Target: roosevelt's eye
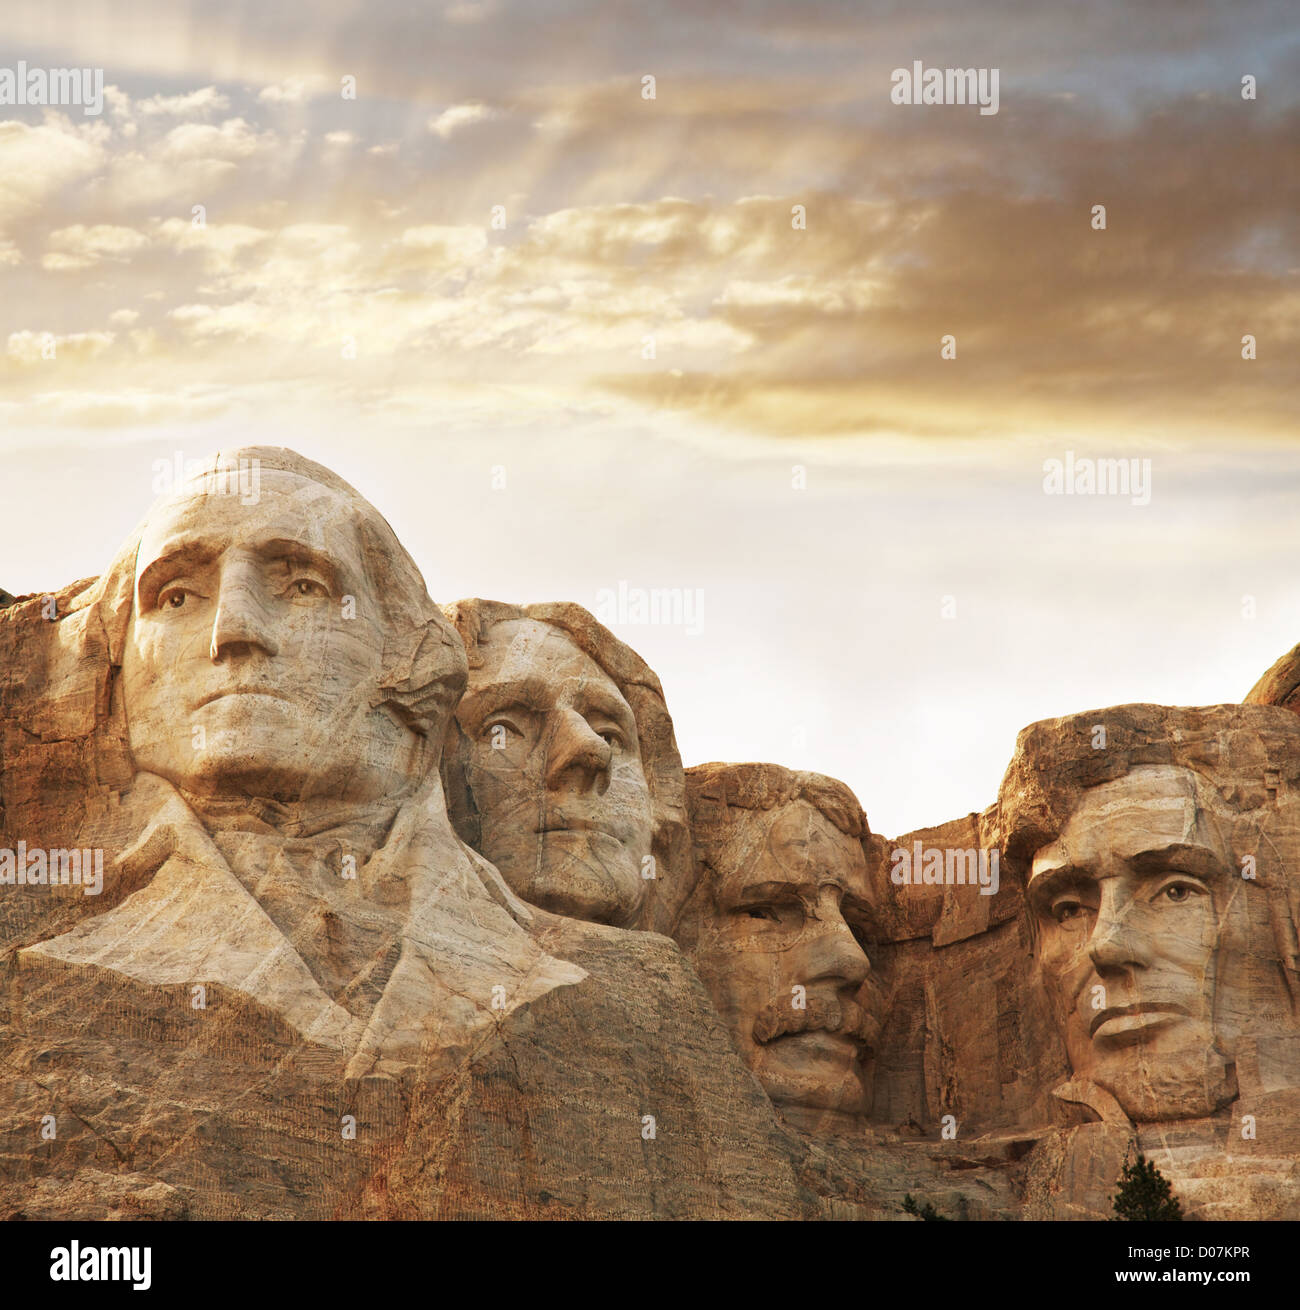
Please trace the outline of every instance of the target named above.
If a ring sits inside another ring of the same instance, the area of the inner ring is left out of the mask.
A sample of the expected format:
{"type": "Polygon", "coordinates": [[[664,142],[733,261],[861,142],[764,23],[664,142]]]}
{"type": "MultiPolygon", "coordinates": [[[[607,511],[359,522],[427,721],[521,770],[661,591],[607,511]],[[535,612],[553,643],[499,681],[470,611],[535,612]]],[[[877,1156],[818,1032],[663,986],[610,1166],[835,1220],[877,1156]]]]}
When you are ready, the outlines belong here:
{"type": "Polygon", "coordinates": [[[1059,899],[1052,904],[1050,912],[1057,923],[1068,925],[1076,923],[1087,914],[1087,907],[1081,901],[1067,897],[1059,899]]]}

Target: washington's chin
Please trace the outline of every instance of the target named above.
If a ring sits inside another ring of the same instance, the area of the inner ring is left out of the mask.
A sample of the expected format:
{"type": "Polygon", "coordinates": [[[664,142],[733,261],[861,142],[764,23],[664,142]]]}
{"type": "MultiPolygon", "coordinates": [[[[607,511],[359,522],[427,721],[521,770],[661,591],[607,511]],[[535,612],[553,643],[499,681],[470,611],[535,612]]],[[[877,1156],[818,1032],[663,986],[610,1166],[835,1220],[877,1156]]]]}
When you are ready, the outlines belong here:
{"type": "Polygon", "coordinates": [[[616,926],[626,926],[642,904],[644,888],[639,857],[613,836],[588,830],[565,830],[540,833],[524,852],[516,846],[505,852],[484,851],[515,892],[528,902],[558,915],[616,926]]]}
{"type": "Polygon", "coordinates": [[[302,761],[267,761],[262,757],[253,762],[247,754],[224,756],[213,752],[200,766],[168,771],[164,768],[145,769],[159,774],[178,787],[201,796],[220,797],[258,797],[288,802],[300,799],[313,783],[313,776],[302,761]]]}
{"type": "Polygon", "coordinates": [[[186,758],[151,759],[137,755],[134,760],[140,770],[157,774],[182,789],[202,796],[239,798],[252,796],[284,802],[294,802],[311,793],[342,796],[349,785],[357,783],[357,770],[341,764],[332,772],[322,767],[319,757],[311,758],[303,754],[278,753],[242,734],[235,740],[227,734],[209,733],[205,747],[186,758]]]}

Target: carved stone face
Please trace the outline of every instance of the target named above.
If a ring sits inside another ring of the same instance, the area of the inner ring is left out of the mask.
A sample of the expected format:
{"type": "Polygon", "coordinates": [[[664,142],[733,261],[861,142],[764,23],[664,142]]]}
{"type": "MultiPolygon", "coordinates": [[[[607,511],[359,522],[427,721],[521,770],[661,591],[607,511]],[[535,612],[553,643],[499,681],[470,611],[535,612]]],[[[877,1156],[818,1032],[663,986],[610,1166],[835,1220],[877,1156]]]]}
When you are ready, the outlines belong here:
{"type": "Polygon", "coordinates": [[[843,833],[812,806],[801,800],[772,811],[746,811],[727,847],[728,858],[695,911],[699,917],[691,950],[696,968],[745,1061],[786,1117],[811,1125],[823,1111],[865,1115],[871,1105],[871,1056],[880,1030],[879,993],[869,979],[872,967],[862,944],[869,933],[872,914],[867,867],[860,843],[843,833]]]}
{"type": "Polygon", "coordinates": [[[455,715],[467,742],[466,783],[482,827],[479,848],[523,899],[558,914],[620,926],[632,921],[644,895],[643,861],[650,855],[653,832],[651,797],[642,765],[634,714],[615,683],[559,629],[532,619],[501,621],[480,636],[481,667],[471,670],[469,685],[455,715]]]}
{"type": "Polygon", "coordinates": [[[319,798],[361,802],[394,795],[413,781],[416,736],[383,706],[372,706],[383,663],[384,631],[371,579],[367,578],[348,498],[291,472],[264,473],[259,502],[251,505],[223,492],[183,495],[165,503],[146,526],[137,557],[133,611],[124,650],[120,685],[135,765],[200,795],[265,797],[288,802],[319,798]]]}
{"type": "Polygon", "coordinates": [[[1129,1116],[1138,1122],[1206,1115],[1232,1097],[1227,1062],[1216,1042],[1215,1006],[1221,926],[1230,909],[1234,861],[1214,816],[1198,800],[1196,776],[1185,768],[1147,765],[1086,793],[1056,842],[1037,851],[1031,864],[1030,903],[1037,920],[1043,977],[1061,1022],[1073,1071],[1111,1092],[1129,1116]]]}

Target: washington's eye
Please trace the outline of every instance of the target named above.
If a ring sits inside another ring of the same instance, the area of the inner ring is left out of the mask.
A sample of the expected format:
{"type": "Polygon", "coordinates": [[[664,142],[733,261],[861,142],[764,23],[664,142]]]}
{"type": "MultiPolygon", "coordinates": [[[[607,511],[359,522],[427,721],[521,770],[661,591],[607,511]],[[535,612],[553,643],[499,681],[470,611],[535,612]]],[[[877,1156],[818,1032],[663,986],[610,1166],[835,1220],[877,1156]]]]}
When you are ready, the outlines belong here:
{"type": "Polygon", "coordinates": [[[310,597],[321,598],[328,597],[328,591],[321,583],[313,579],[303,577],[294,580],[290,588],[290,595],[306,598],[310,597]]]}
{"type": "Polygon", "coordinates": [[[180,587],[173,587],[160,592],[156,604],[156,608],[177,610],[185,606],[186,599],[189,594],[186,590],[180,587]]]}

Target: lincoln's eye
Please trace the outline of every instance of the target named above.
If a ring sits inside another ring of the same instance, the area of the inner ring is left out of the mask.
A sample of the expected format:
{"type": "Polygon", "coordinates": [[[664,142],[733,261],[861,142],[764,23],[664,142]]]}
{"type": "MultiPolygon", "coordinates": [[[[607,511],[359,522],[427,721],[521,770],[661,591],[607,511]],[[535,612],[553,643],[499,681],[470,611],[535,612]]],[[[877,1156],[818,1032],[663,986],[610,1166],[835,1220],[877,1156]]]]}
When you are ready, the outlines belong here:
{"type": "Polygon", "coordinates": [[[778,921],[778,916],[774,910],[770,907],[764,906],[753,906],[747,908],[746,912],[749,917],[761,920],[778,921]]]}
{"type": "Polygon", "coordinates": [[[1057,903],[1053,908],[1053,914],[1059,924],[1076,920],[1085,913],[1085,907],[1078,901],[1063,901],[1057,903]]]}

